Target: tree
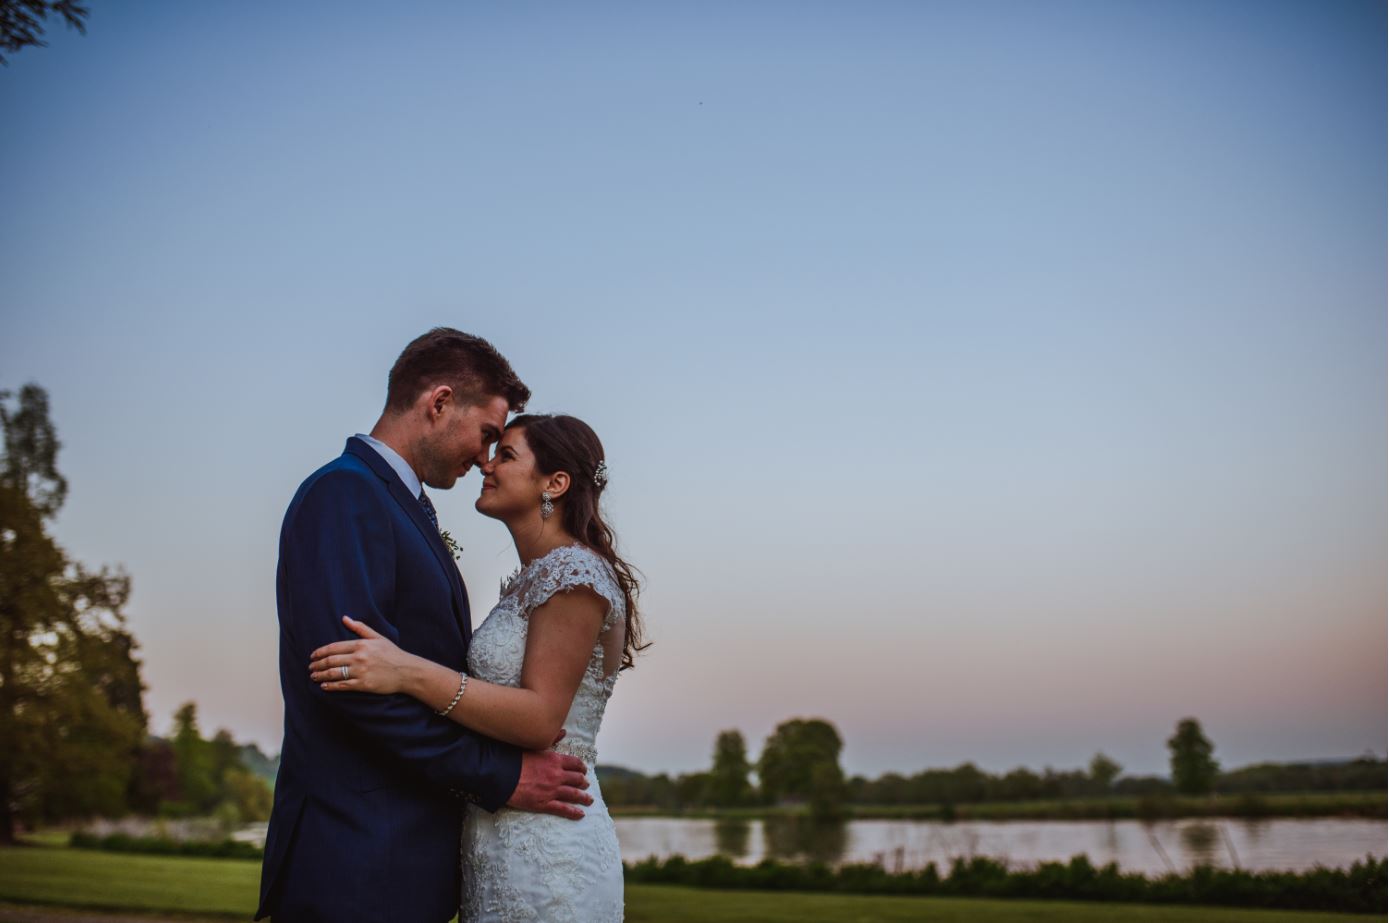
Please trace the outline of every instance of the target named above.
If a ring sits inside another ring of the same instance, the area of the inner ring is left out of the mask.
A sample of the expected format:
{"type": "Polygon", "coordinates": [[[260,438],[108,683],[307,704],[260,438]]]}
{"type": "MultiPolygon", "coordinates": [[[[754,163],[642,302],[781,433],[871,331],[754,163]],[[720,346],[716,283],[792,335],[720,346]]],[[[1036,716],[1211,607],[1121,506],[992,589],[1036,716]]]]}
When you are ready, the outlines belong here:
{"type": "Polygon", "coordinates": [[[228,769],[224,779],[227,803],[233,805],[239,823],[249,823],[268,820],[273,806],[273,790],[267,782],[247,769],[238,765],[228,769]]]}
{"type": "Polygon", "coordinates": [[[767,740],[758,763],[759,780],[764,794],[769,800],[804,800],[810,802],[813,814],[836,813],[846,791],[843,772],[839,765],[839,755],[843,745],[839,734],[831,724],[821,719],[793,719],[779,725],[767,740]]]}
{"type": "Polygon", "coordinates": [[[131,590],[127,576],[104,569],[94,573],[70,561],[47,533],[46,522],[55,516],[66,497],[67,485],[56,466],[59,444],[44,390],[30,383],[21,389],[13,406],[9,392],[0,392],[0,424],[4,439],[0,468],[0,755],[0,843],[12,842],[18,817],[30,822],[101,813],[123,812],[145,729],[139,666],[122,611],[131,590]]]}
{"type": "Polygon", "coordinates": [[[229,731],[224,728],[218,730],[208,744],[208,750],[214,787],[220,793],[226,793],[226,784],[225,780],[228,773],[236,769],[244,769],[241,759],[240,748],[229,731]]]}
{"type": "Polygon", "coordinates": [[[752,789],[748,778],[751,771],[743,736],[736,730],[727,730],[719,733],[716,739],[709,785],[709,797],[712,804],[727,807],[744,805],[752,802],[752,789]]]}
{"type": "Polygon", "coordinates": [[[239,745],[238,754],[239,763],[249,771],[273,785],[278,773],[279,757],[269,758],[253,743],[244,743],[239,745]]]}
{"type": "MultiPolygon", "coordinates": [[[[44,22],[50,14],[57,14],[62,17],[70,28],[74,28],[80,33],[85,34],[85,20],[89,13],[88,8],[76,0],[0,0],[0,49],[11,54],[27,46],[46,46],[46,42],[40,38],[44,32],[44,22]]],[[[9,64],[4,55],[0,53],[0,64],[9,64]]]]}
{"type": "Polygon", "coordinates": [[[43,742],[28,754],[36,783],[25,814],[27,819],[50,821],[95,815],[112,816],[125,813],[146,724],[141,700],[143,688],[133,656],[134,642],[125,627],[120,611],[129,595],[129,580],[120,574],[88,573],[79,565],[71,565],[58,585],[65,616],[33,645],[45,658],[34,687],[40,693],[24,714],[34,736],[43,742]]]}
{"type": "Polygon", "coordinates": [[[847,794],[847,784],[842,770],[837,761],[819,761],[812,770],[808,795],[811,814],[815,819],[830,819],[840,817],[843,813],[843,807],[847,794]]]}
{"type": "Polygon", "coordinates": [[[1171,775],[1174,785],[1180,793],[1190,795],[1208,794],[1212,791],[1219,772],[1218,762],[1212,757],[1214,746],[1204,734],[1198,721],[1194,718],[1186,718],[1179,721],[1175,734],[1166,742],[1170,752],[1171,775]]]}
{"type": "Polygon", "coordinates": [[[1101,752],[1097,752],[1091,761],[1089,771],[1090,777],[1096,787],[1103,793],[1109,793],[1114,781],[1122,771],[1122,766],[1101,752]]]}
{"type": "Polygon", "coordinates": [[[999,795],[999,800],[1025,800],[1042,798],[1043,786],[1042,779],[1033,771],[1025,767],[1017,767],[1006,774],[997,784],[999,795]]]}
{"type": "Polygon", "coordinates": [[[175,732],[172,743],[176,761],[178,783],[182,810],[190,813],[209,810],[217,803],[219,792],[215,752],[213,746],[201,737],[197,721],[196,704],[190,701],[182,705],[174,715],[175,732]]]}
{"type": "Polygon", "coordinates": [[[707,804],[710,778],[710,774],[706,772],[696,772],[677,776],[673,783],[675,799],[678,808],[697,807],[707,804]]]}
{"type": "MultiPolygon", "coordinates": [[[[984,800],[987,790],[988,776],[970,761],[947,771],[947,796],[945,800],[951,803],[972,803],[984,800]]],[[[1045,792],[1045,781],[1040,785],[1045,792]]]]}
{"type": "Polygon", "coordinates": [[[156,737],[149,737],[141,749],[129,793],[129,806],[135,812],[154,815],[162,803],[178,801],[179,795],[177,761],[172,745],[166,740],[156,737]]]}

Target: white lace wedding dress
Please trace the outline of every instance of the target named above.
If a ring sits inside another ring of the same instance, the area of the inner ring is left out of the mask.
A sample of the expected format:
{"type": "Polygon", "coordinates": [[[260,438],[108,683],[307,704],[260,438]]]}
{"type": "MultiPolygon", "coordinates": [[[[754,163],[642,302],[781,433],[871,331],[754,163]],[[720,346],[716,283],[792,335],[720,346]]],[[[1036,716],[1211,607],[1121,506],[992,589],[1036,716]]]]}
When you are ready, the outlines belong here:
{"type": "Polygon", "coordinates": [[[616,833],[597,783],[595,739],[618,673],[604,674],[604,640],[621,648],[625,622],[625,600],[612,569],[601,557],[583,546],[562,546],[533,561],[503,585],[501,598],[473,635],[468,656],[469,673],[481,680],[515,687],[520,685],[529,614],[558,592],[587,586],[609,602],[610,608],[563,727],[567,734],[554,749],[583,758],[588,767],[589,793],[595,800],[579,821],[503,808],[493,815],[472,806],[465,816],[462,848],[463,876],[461,920],[470,923],[485,921],[575,921],[581,923],[620,921],[623,915],[623,872],[616,833]]]}

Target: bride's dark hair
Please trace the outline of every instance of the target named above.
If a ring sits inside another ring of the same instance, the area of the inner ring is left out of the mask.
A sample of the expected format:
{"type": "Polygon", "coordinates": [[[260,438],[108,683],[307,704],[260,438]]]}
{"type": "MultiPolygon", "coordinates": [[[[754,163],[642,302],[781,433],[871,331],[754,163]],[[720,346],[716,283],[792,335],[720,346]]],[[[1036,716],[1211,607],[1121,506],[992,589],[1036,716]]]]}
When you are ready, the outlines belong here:
{"type": "Polygon", "coordinates": [[[594,480],[598,467],[605,459],[603,447],[596,434],[585,422],[568,415],[524,414],[511,419],[506,429],[520,429],[535,459],[537,470],[546,475],[562,471],[570,475],[570,486],[561,499],[562,523],[564,529],[607,561],[612,567],[624,597],[626,612],[626,629],[621,670],[634,667],[634,654],[648,647],[636,606],[639,587],[635,569],[619,556],[615,549],[615,534],[602,517],[598,499],[604,487],[594,480]]]}

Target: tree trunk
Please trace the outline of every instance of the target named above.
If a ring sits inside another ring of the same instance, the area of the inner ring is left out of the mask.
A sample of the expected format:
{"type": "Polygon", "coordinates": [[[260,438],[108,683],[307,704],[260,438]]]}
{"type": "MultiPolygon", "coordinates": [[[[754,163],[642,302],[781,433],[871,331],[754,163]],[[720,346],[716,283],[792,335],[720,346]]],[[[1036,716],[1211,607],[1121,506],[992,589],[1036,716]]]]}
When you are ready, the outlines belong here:
{"type": "MultiPolygon", "coordinates": [[[[11,754],[15,753],[15,713],[16,699],[14,680],[18,629],[14,611],[0,610],[0,625],[4,625],[10,630],[0,631],[0,690],[0,753],[11,754]]],[[[13,797],[13,759],[0,759],[0,845],[12,845],[15,841],[15,827],[13,797]]]]}
{"type": "Polygon", "coordinates": [[[15,826],[12,806],[10,773],[8,766],[0,767],[0,845],[6,846],[15,844],[15,826]]]}

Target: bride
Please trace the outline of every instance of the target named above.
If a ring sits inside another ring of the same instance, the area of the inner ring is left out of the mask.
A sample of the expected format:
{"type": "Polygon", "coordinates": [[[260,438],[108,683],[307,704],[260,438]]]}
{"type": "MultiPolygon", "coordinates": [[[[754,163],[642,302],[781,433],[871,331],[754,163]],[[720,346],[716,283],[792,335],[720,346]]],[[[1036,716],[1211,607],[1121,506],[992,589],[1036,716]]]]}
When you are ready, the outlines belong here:
{"type": "Polygon", "coordinates": [[[529,749],[553,748],[580,758],[588,765],[591,806],[579,821],[504,808],[493,814],[470,809],[464,820],[462,921],[620,921],[623,913],[623,872],[616,834],[594,774],[596,735],[619,671],[632,667],[634,653],[643,647],[635,603],[638,586],[631,567],[614,552],[613,533],[600,514],[599,498],[607,478],[602,446],[593,430],[577,418],[561,415],[521,415],[509,423],[483,473],[484,479],[476,510],[507,524],[521,561],[520,570],[504,583],[500,600],[471,638],[466,675],[403,651],[364,624],[344,615],[344,623],[364,640],[336,642],[313,652],[310,675],[324,690],[408,694],[476,732],[529,749]],[[340,666],[350,665],[350,680],[339,679],[340,666]]]}

